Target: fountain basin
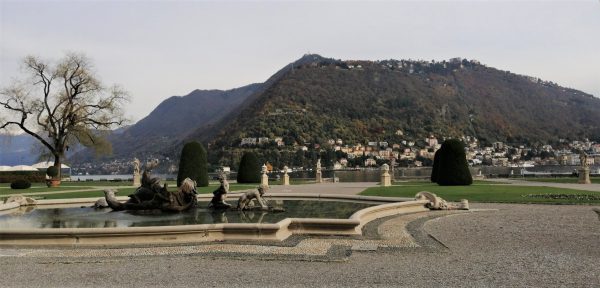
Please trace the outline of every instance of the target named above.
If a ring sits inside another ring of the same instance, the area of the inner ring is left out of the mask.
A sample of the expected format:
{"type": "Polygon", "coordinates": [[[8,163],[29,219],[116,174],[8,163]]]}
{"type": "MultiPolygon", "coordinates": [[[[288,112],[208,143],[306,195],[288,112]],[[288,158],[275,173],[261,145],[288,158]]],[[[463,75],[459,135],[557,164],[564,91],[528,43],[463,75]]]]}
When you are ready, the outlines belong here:
{"type": "MultiPolygon", "coordinates": [[[[203,242],[232,240],[239,241],[282,241],[292,235],[361,235],[362,227],[369,222],[378,218],[395,215],[425,211],[430,210],[424,207],[430,201],[400,198],[317,194],[274,193],[265,195],[271,200],[310,200],[367,203],[371,206],[358,210],[346,219],[320,218],[303,218],[295,217],[285,218],[274,223],[219,223],[164,226],[89,228],[4,228],[0,230],[0,246],[106,246],[195,243],[203,242]]],[[[55,208],[87,206],[91,206],[98,198],[81,198],[79,199],[49,200],[38,200],[36,208],[55,208]]],[[[0,204],[0,213],[4,214],[16,212],[24,206],[16,207],[14,203],[0,204]]],[[[199,195],[199,201],[207,201],[213,195],[199,195]]],[[[229,199],[233,203],[239,194],[231,193],[229,199]]],[[[126,200],[128,197],[119,197],[119,200],[126,200]]]]}

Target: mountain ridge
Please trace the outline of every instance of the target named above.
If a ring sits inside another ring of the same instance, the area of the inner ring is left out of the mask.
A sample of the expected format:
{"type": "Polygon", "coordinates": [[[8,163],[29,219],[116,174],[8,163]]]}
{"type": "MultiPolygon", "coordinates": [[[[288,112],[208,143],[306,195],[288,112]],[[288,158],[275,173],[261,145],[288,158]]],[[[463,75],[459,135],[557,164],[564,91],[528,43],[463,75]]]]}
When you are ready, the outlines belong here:
{"type": "Polygon", "coordinates": [[[342,139],[347,143],[364,143],[368,141],[400,141],[404,139],[421,139],[430,135],[453,137],[471,135],[489,143],[496,141],[527,143],[554,141],[559,138],[600,139],[600,112],[600,100],[586,93],[528,76],[520,75],[486,66],[474,60],[454,58],[447,61],[391,60],[372,61],[364,60],[338,60],[314,54],[308,54],[282,68],[264,82],[224,91],[220,90],[195,90],[185,96],[173,96],[164,101],[146,117],[128,129],[118,137],[112,137],[116,157],[159,154],[175,158],[185,142],[194,140],[204,142],[211,149],[239,148],[241,137],[284,137],[287,144],[323,143],[330,139],[342,139]],[[197,103],[185,103],[181,100],[198,93],[203,94],[197,103]],[[234,91],[236,101],[222,101],[226,91],[234,91]],[[180,116],[197,114],[206,116],[199,121],[180,116]],[[186,105],[185,109],[174,109],[179,105],[186,105]],[[165,120],[161,115],[175,115],[165,120]]]}

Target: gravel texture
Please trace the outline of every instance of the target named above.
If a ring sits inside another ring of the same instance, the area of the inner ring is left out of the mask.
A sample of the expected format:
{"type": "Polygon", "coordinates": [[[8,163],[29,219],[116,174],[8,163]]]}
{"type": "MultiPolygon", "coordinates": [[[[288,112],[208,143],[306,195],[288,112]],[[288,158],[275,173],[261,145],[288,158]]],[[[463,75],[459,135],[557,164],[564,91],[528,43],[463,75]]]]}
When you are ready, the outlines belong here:
{"type": "Polygon", "coordinates": [[[272,254],[196,253],[192,250],[202,246],[138,248],[144,250],[160,249],[181,252],[155,256],[149,252],[144,256],[124,253],[122,249],[109,251],[120,257],[53,257],[64,255],[68,250],[49,250],[44,257],[20,254],[23,250],[0,250],[1,287],[8,287],[228,287],[492,287],[600,287],[600,219],[590,206],[494,204],[472,204],[471,208],[499,209],[469,213],[449,213],[439,212],[393,218],[380,222],[377,239],[332,239],[312,238],[302,239],[293,247],[272,247],[257,245],[237,246],[249,249],[279,251],[285,254],[271,259],[263,256],[272,254]],[[304,253],[286,253],[285,249],[301,250],[303,246],[317,255],[324,253],[322,244],[328,247],[326,253],[338,256],[327,258],[306,258],[304,253]],[[436,246],[427,245],[424,236],[442,243],[436,246]]]}

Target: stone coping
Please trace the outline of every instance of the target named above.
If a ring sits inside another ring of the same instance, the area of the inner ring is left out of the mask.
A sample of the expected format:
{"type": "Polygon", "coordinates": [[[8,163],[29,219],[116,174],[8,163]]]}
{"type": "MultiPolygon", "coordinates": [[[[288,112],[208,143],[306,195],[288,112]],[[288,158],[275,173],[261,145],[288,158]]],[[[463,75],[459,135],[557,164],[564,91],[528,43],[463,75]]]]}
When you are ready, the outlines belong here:
{"type": "MultiPolygon", "coordinates": [[[[393,215],[397,215],[417,212],[430,211],[424,206],[429,202],[425,200],[408,200],[404,198],[396,198],[365,196],[298,193],[272,193],[265,196],[274,199],[317,199],[347,201],[368,201],[382,204],[363,209],[356,212],[348,219],[296,218],[287,218],[276,223],[237,223],[136,227],[90,228],[77,228],[3,229],[0,233],[0,247],[46,246],[65,246],[69,247],[90,246],[113,246],[132,245],[198,243],[202,242],[236,240],[282,241],[293,235],[362,235],[362,227],[372,220],[393,215]]],[[[38,200],[37,205],[46,207],[61,206],[61,207],[93,203],[99,198],[79,198],[75,199],[38,200]]],[[[18,204],[0,204],[0,210],[20,208],[18,204]]],[[[212,194],[201,194],[198,198],[203,200],[212,198],[212,194]]],[[[118,200],[127,200],[127,196],[120,196],[118,200]]],[[[239,196],[239,193],[232,193],[228,196],[239,196]]]]}

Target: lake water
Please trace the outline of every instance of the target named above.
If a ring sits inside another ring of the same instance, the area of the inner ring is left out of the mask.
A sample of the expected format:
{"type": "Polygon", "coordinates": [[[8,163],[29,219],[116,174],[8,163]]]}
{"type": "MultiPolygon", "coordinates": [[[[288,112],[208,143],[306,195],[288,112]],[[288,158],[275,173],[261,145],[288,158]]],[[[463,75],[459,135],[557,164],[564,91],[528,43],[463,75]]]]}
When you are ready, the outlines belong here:
{"type": "MultiPolygon", "coordinates": [[[[480,174],[492,178],[499,177],[522,176],[569,176],[580,167],[578,166],[567,166],[546,165],[525,168],[519,167],[481,166],[469,168],[472,175],[476,175],[480,174]]],[[[361,170],[322,170],[322,178],[338,178],[340,182],[380,182],[380,169],[363,169],[361,170]]],[[[432,167],[404,168],[397,168],[395,170],[395,179],[428,179],[431,174],[432,167]]],[[[132,175],[75,175],[71,177],[71,181],[86,181],[113,180],[132,181],[132,175]]],[[[315,179],[315,171],[297,171],[289,173],[291,179],[315,179]]],[[[163,180],[175,180],[178,175],[172,174],[153,174],[152,177],[158,177],[163,180]]],[[[600,165],[590,167],[591,174],[596,175],[600,174],[600,165]]],[[[269,173],[269,178],[274,180],[277,176],[282,177],[283,173],[269,173]]],[[[217,173],[209,173],[209,179],[216,177],[217,173]]],[[[229,179],[235,179],[235,173],[230,175],[229,179]]]]}

